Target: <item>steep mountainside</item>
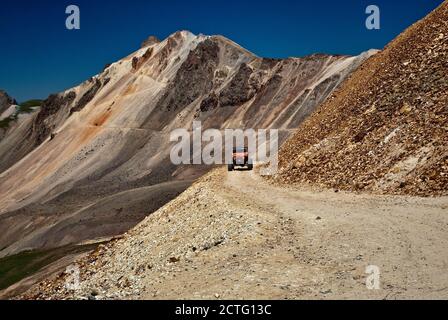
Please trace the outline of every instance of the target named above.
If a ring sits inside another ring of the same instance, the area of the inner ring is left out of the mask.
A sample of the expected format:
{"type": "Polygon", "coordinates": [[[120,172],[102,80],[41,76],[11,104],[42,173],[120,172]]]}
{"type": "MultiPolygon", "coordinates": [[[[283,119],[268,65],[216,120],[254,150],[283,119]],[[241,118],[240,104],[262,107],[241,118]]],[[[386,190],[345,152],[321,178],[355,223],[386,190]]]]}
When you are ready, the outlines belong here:
{"type": "Polygon", "coordinates": [[[279,128],[282,140],[334,90],[345,77],[374,52],[368,52],[357,57],[319,55],[281,60],[259,58],[224,37],[218,36],[196,36],[183,30],[160,42],[153,37],[144,42],[141,49],[126,58],[107,66],[103,72],[77,87],[49,97],[27,127],[22,127],[23,140],[18,144],[17,135],[7,136],[0,145],[13,147],[1,155],[12,167],[0,174],[0,256],[31,248],[54,247],[89,239],[111,236],[124,232],[189,186],[192,181],[211,168],[200,166],[175,167],[169,160],[170,145],[169,140],[170,131],[177,128],[191,128],[192,120],[202,120],[204,128],[279,128]]]}
{"type": "Polygon", "coordinates": [[[278,179],[287,182],[307,182],[333,188],[429,196],[448,194],[448,22],[448,3],[446,0],[440,7],[428,16],[408,29],[387,46],[385,50],[366,62],[309,118],[302,125],[294,137],[284,144],[280,153],[281,170],[278,179]]]}

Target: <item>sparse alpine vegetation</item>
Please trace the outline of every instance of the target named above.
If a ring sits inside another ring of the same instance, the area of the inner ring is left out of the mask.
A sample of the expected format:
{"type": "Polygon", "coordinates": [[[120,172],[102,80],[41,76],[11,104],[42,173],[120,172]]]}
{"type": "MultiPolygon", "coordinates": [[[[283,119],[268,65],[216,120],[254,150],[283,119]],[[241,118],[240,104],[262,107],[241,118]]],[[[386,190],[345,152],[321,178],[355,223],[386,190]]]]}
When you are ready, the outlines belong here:
{"type": "Polygon", "coordinates": [[[27,113],[35,111],[35,108],[42,106],[44,100],[36,99],[32,99],[19,104],[19,112],[22,113],[27,113]]]}
{"type": "Polygon", "coordinates": [[[1,129],[5,129],[9,128],[11,123],[17,121],[18,117],[22,114],[26,114],[31,113],[37,110],[37,108],[41,106],[43,102],[43,100],[35,99],[33,100],[29,100],[20,104],[15,106],[15,109],[12,114],[0,120],[0,127],[1,129]]]}

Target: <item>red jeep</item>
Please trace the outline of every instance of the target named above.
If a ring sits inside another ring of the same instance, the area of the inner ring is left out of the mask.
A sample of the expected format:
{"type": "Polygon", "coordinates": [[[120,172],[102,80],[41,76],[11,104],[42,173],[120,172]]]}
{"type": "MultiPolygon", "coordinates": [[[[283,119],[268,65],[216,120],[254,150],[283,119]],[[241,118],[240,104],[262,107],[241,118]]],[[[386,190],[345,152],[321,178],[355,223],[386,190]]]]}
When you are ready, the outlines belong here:
{"type": "Polygon", "coordinates": [[[232,157],[233,161],[232,163],[228,164],[228,171],[233,171],[237,166],[240,167],[247,167],[248,170],[253,170],[253,162],[251,158],[249,156],[248,148],[244,147],[238,147],[233,149],[232,157]]]}

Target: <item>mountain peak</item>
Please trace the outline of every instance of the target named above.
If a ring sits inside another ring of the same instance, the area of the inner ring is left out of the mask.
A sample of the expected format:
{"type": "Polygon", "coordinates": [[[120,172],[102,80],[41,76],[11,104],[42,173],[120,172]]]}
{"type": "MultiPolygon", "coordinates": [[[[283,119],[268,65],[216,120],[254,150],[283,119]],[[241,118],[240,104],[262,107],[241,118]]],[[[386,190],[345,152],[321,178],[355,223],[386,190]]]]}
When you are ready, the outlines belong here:
{"type": "MultiPolygon", "coordinates": [[[[195,36],[193,33],[187,30],[179,30],[169,35],[165,40],[171,39],[182,38],[186,38],[190,37],[195,36]]],[[[141,47],[142,48],[154,45],[160,43],[161,41],[158,37],[154,35],[150,35],[149,37],[142,42],[141,47]]]]}

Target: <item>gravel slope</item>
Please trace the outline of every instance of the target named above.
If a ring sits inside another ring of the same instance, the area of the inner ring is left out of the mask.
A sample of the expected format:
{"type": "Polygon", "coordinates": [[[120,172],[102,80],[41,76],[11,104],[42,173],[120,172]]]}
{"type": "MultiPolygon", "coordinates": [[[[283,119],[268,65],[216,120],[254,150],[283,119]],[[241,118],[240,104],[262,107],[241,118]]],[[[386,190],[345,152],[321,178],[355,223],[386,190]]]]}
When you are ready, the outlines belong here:
{"type": "Polygon", "coordinates": [[[448,195],[448,50],[448,0],[429,15],[403,32],[382,51],[365,62],[299,128],[292,138],[283,145],[280,154],[281,169],[277,180],[288,183],[311,183],[323,186],[348,190],[365,190],[370,192],[390,194],[404,194],[424,196],[448,195]]]}

